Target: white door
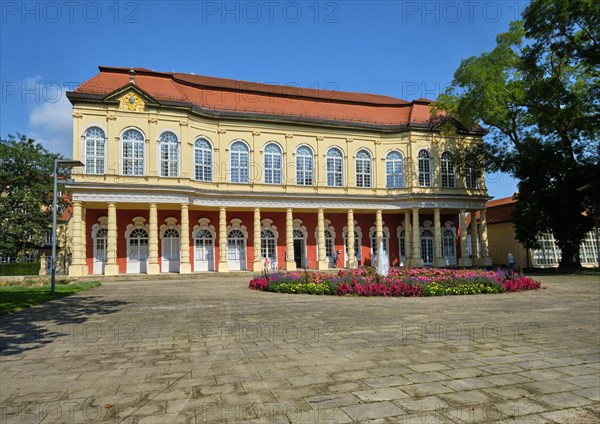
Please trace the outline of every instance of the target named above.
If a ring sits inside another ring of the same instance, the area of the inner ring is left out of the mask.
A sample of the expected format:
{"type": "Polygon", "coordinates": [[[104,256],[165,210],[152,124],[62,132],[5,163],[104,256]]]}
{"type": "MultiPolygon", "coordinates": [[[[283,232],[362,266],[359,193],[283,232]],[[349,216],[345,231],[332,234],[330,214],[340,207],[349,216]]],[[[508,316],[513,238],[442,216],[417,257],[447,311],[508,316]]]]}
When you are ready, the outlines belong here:
{"type": "Polygon", "coordinates": [[[107,256],[107,229],[101,227],[96,233],[94,241],[94,252],[93,273],[102,275],[106,264],[107,256]]]}
{"type": "Polygon", "coordinates": [[[197,230],[195,238],[194,263],[194,271],[214,271],[214,243],[212,235],[208,230],[197,230]]]}
{"type": "Polygon", "coordinates": [[[454,233],[451,229],[446,229],[443,234],[443,255],[447,266],[448,265],[456,265],[457,261],[456,260],[456,245],[454,233]]]}
{"type": "Polygon", "coordinates": [[[325,229],[325,244],[326,262],[329,268],[333,268],[336,267],[334,251],[335,249],[333,237],[331,231],[325,229]]]}
{"type": "Polygon", "coordinates": [[[164,231],[162,242],[162,272],[179,272],[180,256],[180,243],[179,232],[175,229],[171,228],[164,231]]]}
{"type": "Polygon", "coordinates": [[[432,265],[433,263],[434,252],[433,241],[433,235],[431,231],[427,230],[423,230],[421,234],[421,252],[423,263],[426,265],[432,265]]]}
{"type": "Polygon", "coordinates": [[[228,264],[230,270],[246,270],[246,265],[245,239],[242,232],[238,230],[231,230],[228,236],[228,264]]]}
{"type": "Polygon", "coordinates": [[[127,264],[126,273],[147,273],[147,264],[149,255],[148,234],[144,229],[133,229],[128,239],[127,264]]]}

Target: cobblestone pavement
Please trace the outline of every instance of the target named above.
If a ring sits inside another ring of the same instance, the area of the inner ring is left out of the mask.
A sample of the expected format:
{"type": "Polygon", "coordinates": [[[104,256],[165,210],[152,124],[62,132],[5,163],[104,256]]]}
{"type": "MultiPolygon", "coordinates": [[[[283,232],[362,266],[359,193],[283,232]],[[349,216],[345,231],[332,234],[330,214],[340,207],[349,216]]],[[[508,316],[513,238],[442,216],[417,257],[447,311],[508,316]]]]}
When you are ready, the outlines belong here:
{"type": "Polygon", "coordinates": [[[526,293],[430,298],[356,298],[274,294],[247,290],[249,276],[214,276],[136,279],[105,282],[101,287],[2,318],[0,396],[2,423],[74,422],[175,423],[229,422],[252,423],[334,423],[357,422],[390,423],[597,423],[600,419],[600,280],[596,277],[541,277],[544,289],[526,293]]]}

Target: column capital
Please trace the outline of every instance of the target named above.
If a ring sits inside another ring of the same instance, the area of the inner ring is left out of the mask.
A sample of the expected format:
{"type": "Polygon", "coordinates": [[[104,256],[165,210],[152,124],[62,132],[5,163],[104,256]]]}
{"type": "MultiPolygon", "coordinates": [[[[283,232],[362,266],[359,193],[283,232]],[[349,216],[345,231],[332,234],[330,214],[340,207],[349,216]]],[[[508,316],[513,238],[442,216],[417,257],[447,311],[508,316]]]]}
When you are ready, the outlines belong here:
{"type": "Polygon", "coordinates": [[[189,207],[190,206],[186,203],[181,203],[180,206],[181,209],[188,209],[189,207]]]}

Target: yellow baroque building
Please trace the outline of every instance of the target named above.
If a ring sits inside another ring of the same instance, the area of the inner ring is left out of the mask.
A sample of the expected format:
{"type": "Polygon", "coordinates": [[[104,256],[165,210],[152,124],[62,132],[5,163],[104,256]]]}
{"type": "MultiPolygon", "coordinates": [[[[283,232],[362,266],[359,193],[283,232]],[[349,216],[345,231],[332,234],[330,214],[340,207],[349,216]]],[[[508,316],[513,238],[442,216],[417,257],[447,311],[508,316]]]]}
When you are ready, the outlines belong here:
{"type": "Polygon", "coordinates": [[[487,244],[486,203],[488,198],[482,173],[478,169],[459,176],[452,165],[451,152],[458,147],[482,142],[482,131],[457,130],[450,137],[440,130],[444,119],[431,119],[428,99],[409,102],[386,96],[299,88],[138,69],[100,67],[98,74],[67,95],[74,107],[73,157],[85,163],[85,168],[74,173],[70,188],[73,198],[71,275],[136,273],[193,272],[306,268],[323,269],[374,264],[380,245],[388,252],[391,266],[466,266],[491,264],[487,244]],[[479,212],[480,220],[471,222],[472,244],[480,243],[473,258],[467,255],[466,212],[479,212]]]}

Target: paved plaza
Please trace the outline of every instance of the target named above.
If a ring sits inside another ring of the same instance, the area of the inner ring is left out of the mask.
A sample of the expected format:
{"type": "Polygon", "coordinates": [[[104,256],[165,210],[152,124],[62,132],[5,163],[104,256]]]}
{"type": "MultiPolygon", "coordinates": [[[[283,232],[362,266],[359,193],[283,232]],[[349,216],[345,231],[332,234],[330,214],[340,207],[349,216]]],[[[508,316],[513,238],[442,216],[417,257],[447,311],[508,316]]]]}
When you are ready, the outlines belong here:
{"type": "Polygon", "coordinates": [[[525,293],[429,298],[361,298],[276,294],[247,290],[249,276],[212,275],[180,277],[142,277],[104,282],[101,287],[1,318],[0,423],[72,423],[76,422],[171,423],[233,422],[246,423],[344,423],[348,422],[401,423],[597,423],[600,419],[600,282],[598,277],[566,276],[539,277],[545,289],[525,293]]]}

